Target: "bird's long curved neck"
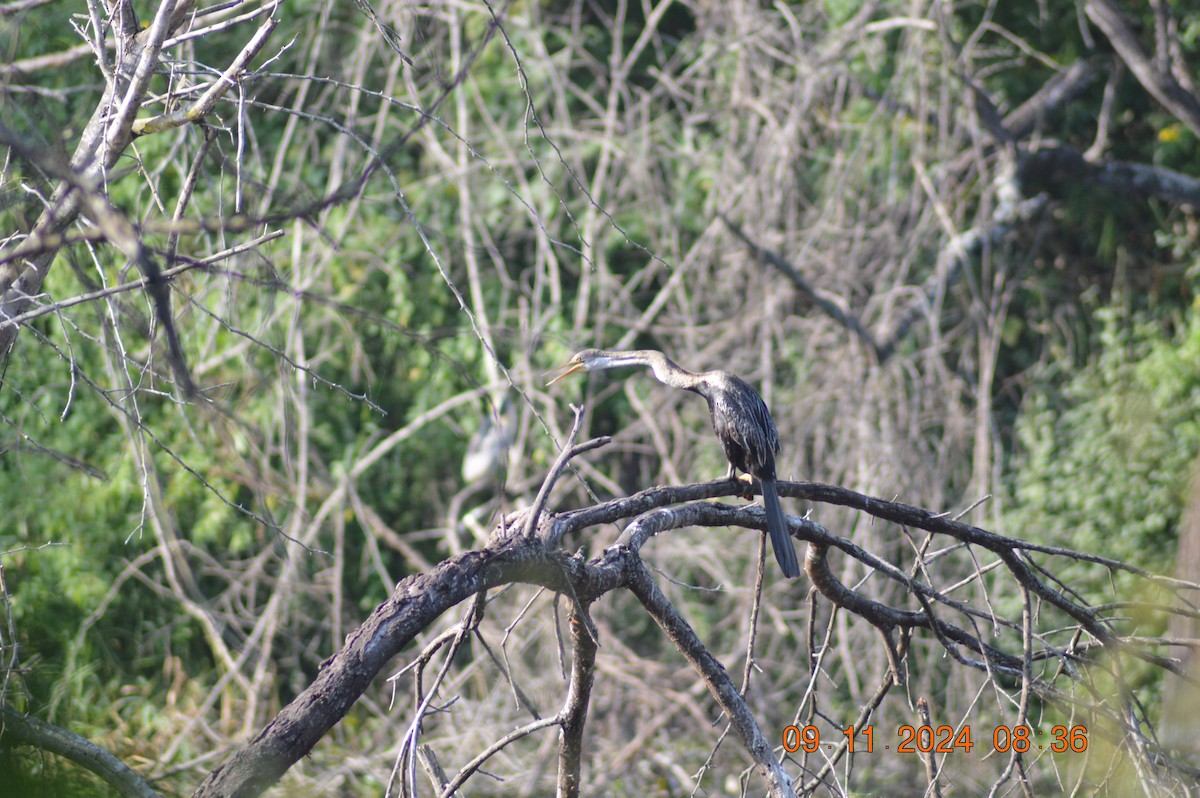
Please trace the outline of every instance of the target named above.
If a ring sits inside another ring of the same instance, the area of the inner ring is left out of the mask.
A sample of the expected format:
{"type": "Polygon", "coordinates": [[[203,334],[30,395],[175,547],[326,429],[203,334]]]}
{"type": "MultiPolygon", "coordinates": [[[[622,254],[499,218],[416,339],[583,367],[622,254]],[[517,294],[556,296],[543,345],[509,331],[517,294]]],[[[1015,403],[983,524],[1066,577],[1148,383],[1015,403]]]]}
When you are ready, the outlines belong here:
{"type": "Polygon", "coordinates": [[[704,383],[703,376],[684,369],[660,351],[654,350],[635,350],[626,352],[614,352],[607,355],[606,367],[643,366],[651,369],[656,379],[669,386],[690,391],[697,391],[704,383]]]}

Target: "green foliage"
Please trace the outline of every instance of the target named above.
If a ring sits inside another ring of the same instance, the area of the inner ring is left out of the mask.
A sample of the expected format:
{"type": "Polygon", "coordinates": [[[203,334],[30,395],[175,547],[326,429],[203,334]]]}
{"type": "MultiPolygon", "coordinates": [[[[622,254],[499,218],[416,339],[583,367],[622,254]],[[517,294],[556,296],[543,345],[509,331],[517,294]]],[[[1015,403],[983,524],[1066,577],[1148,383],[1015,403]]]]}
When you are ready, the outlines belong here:
{"type": "Polygon", "coordinates": [[[106,798],[120,795],[117,791],[82,769],[57,762],[53,756],[29,754],[29,749],[18,749],[0,746],[0,781],[4,786],[5,794],[22,798],[106,798]]]}
{"type": "MultiPolygon", "coordinates": [[[[879,407],[880,428],[911,412],[927,441],[955,435],[955,420],[931,405],[891,406],[858,384],[825,393],[828,374],[858,362],[829,341],[845,341],[844,329],[817,329],[822,317],[809,303],[789,304],[784,281],[723,239],[714,211],[729,212],[748,198],[762,198],[762,217],[749,220],[788,257],[803,252],[807,278],[881,330],[933,268],[945,240],[943,225],[965,230],[983,203],[993,156],[957,119],[970,104],[962,78],[974,72],[1003,112],[1045,85],[1051,61],[1067,64],[1089,53],[1074,8],[1032,2],[967,4],[945,14],[945,37],[918,25],[844,36],[845,51],[826,59],[817,45],[863,7],[857,0],[742,8],[736,24],[677,3],[630,66],[611,111],[618,116],[609,134],[610,55],[616,38],[627,53],[641,35],[647,7],[614,3],[513,4],[505,31],[523,66],[518,80],[508,42],[491,36],[491,15],[462,8],[460,56],[477,56],[463,85],[453,85],[447,16],[420,17],[411,45],[423,48],[417,66],[391,83],[393,58],[353,4],[286,4],[272,47],[296,37],[269,70],[319,79],[256,77],[240,85],[246,105],[224,102],[209,122],[214,137],[186,218],[219,219],[230,215],[236,190],[248,207],[285,215],[330,193],[386,154],[360,197],[306,214],[285,237],[172,283],[187,358],[222,405],[213,414],[168,394],[161,331],[153,336],[145,294],[131,292],[45,317],[24,332],[0,391],[6,456],[0,458],[0,548],[23,655],[35,664],[22,681],[35,710],[54,705],[59,718],[115,749],[132,739],[147,758],[189,719],[217,714],[235,740],[244,704],[227,697],[211,639],[194,614],[182,611],[159,556],[146,556],[159,542],[146,516],[147,475],[124,424],[127,374],[138,388],[138,408],[159,486],[196,578],[196,606],[221,614],[218,633],[236,657],[294,544],[248,513],[302,527],[377,442],[463,391],[479,388],[487,359],[442,271],[461,289],[468,287],[461,202],[470,201],[475,256],[488,264],[476,278],[502,363],[558,363],[582,344],[611,343],[636,329],[631,346],[690,346],[714,360],[761,345],[741,318],[765,307],[760,293],[746,306],[738,291],[763,290],[780,342],[772,351],[776,404],[791,454],[858,460],[849,472],[892,489],[872,472],[889,455],[843,450],[846,420],[879,407]],[[838,74],[807,107],[813,64],[838,74]],[[472,148],[465,175],[455,165],[460,131],[472,148]],[[854,260],[898,262],[903,268],[876,275],[854,260]],[[399,104],[427,107],[452,88],[434,120],[399,104]],[[1000,27],[1046,56],[1042,61],[996,33],[1000,27]],[[980,36],[970,62],[951,47],[980,36]],[[981,154],[979,171],[966,170],[962,153],[981,154]],[[781,33],[793,20],[802,31],[794,43],[781,33]]],[[[1193,219],[1086,185],[1025,186],[1053,193],[1055,218],[1041,223],[1035,262],[1002,326],[997,386],[1067,346],[1045,320],[1106,302],[1115,262],[1143,292],[1133,320],[1107,310],[1098,316],[1101,332],[1084,368],[1054,364],[1039,371],[1015,425],[1006,532],[1167,568],[1185,481],[1200,444],[1200,321],[1192,311],[1175,336],[1148,320],[1187,300],[1195,282],[1193,219]]],[[[391,585],[416,568],[408,551],[438,562],[467,437],[479,418],[450,418],[422,427],[354,483],[355,497],[410,546],[403,554],[368,536],[347,501],[326,515],[298,559],[270,667],[280,668],[256,697],[258,716],[294,696],[391,585]]],[[[110,200],[139,224],[168,217],[205,135],[199,127],[139,139],[107,178],[110,200]]],[[[1111,154],[1200,174],[1196,137],[1151,102],[1127,74],[1112,125],[1111,154]]],[[[71,146],[101,86],[99,78],[68,97],[28,95],[5,123],[36,139],[71,146]]],[[[44,290],[57,301],[137,276],[111,246],[69,247],[52,268],[44,290]]],[[[37,17],[0,20],[0,46],[17,58],[57,51],[78,43],[68,24],[70,8],[46,5],[37,17]]],[[[679,591],[677,604],[716,651],[742,652],[742,617],[729,609],[737,592],[679,591]]],[[[957,319],[945,322],[931,348],[923,327],[881,370],[922,372],[921,352],[940,348],[969,381],[977,346],[957,319]]],[[[12,159],[0,230],[27,230],[41,203],[35,171],[12,159]]],[[[675,654],[627,594],[613,601],[623,646],[660,662],[675,654]]],[[[590,382],[590,434],[628,432],[639,410],[608,380],[590,382]]],[[[1043,135],[1085,148],[1094,136],[1101,79],[1085,101],[1048,117],[1043,135]]],[[[668,454],[644,443],[644,424],[626,462],[606,473],[621,487],[643,488],[668,454]]],[[[725,470],[719,446],[689,446],[681,474],[705,480],[725,470]]],[[[97,794],[38,763],[26,794],[97,794]]],[[[179,253],[199,258],[241,241],[242,231],[183,237],[179,253]]],[[[704,402],[685,396],[671,410],[687,434],[708,435],[704,402]]],[[[212,36],[193,43],[204,63],[227,63],[245,40],[212,36]]],[[[544,467],[549,446],[535,423],[523,440],[526,477],[544,467]]],[[[773,619],[769,635],[798,668],[798,626],[773,619]]],[[[718,549],[743,564],[753,535],[719,537],[718,549]]],[[[378,735],[374,709],[353,715],[349,729],[363,740],[378,735]]],[[[36,78],[48,90],[80,84],[69,69],[36,78]]],[[[1182,46],[1194,54],[1200,23],[1183,15],[1182,46]]],[[[921,401],[961,390],[959,382],[921,385],[921,401]]],[[[672,576],[702,584],[711,574],[688,562],[672,576]]],[[[912,13],[900,2],[882,3],[877,21],[912,13]]],[[[156,113],[168,96],[166,70],[155,77],[156,113]]],[[[705,749],[697,736],[670,741],[679,752],[705,749]]],[[[1016,401],[996,413],[1009,434],[1016,401]]],[[[1073,588],[1107,589],[1060,572],[1073,588]]],[[[662,389],[648,379],[633,388],[641,397],[662,389]]],[[[529,662],[554,659],[532,644],[529,662]]],[[[201,751],[176,748],[173,765],[201,751]]]]}
{"type": "Polygon", "coordinates": [[[1110,309],[1099,314],[1100,334],[1097,355],[1081,369],[1061,365],[1050,368],[1040,389],[1032,391],[1016,429],[1021,453],[1012,466],[1012,507],[1006,514],[1006,528],[1012,534],[1123,560],[1149,569],[1168,570],[1174,554],[1176,527],[1184,502],[1191,465],[1200,449],[1200,313],[1190,312],[1177,335],[1166,335],[1160,325],[1144,319],[1130,320],[1110,309]]]}

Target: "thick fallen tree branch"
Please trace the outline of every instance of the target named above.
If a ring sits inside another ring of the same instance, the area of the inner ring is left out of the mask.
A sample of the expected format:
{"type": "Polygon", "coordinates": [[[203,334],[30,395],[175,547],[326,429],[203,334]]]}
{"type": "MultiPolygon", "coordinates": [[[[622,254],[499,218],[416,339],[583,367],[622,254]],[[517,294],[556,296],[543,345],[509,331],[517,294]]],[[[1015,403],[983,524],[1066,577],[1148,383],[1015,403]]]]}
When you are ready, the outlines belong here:
{"type": "MultiPolygon", "coordinates": [[[[400,582],[394,591],[322,666],[315,680],[240,750],[207,777],[194,796],[238,798],[260,795],[318,743],[415,637],[464,600],[476,598],[469,619],[432,642],[419,656],[418,668],[428,665],[437,648],[473,634],[486,608],[486,591],[514,583],[538,585],[570,597],[573,663],[563,707],[553,718],[538,718],[493,745],[448,781],[437,764],[435,780],[449,796],[490,757],[517,739],[550,727],[560,728],[559,787],[564,795],[580,794],[587,757],[584,730],[596,678],[595,657],[599,641],[586,613],[596,600],[617,590],[629,590],[682,654],[725,714],[770,796],[791,796],[796,783],[762,732],[752,700],[739,693],[723,666],[678,608],[667,599],[643,563],[640,552],[660,534],[693,526],[765,530],[766,518],[761,506],[713,501],[744,492],[745,484],[721,480],[698,484],[655,488],[576,510],[540,513],[532,534],[526,532],[530,509],[510,514],[496,528],[486,548],[462,554],[400,582]],[[613,522],[627,525],[600,558],[586,563],[549,542],[574,539],[613,522]]],[[[1127,756],[1154,761],[1157,771],[1195,779],[1200,772],[1169,760],[1141,730],[1153,725],[1137,701],[1081,700],[1075,694],[1088,668],[1104,668],[1108,678],[1124,679],[1112,657],[1129,655],[1162,670],[1182,671],[1174,661],[1155,652],[1162,646],[1196,642],[1160,640],[1127,632],[1110,607],[1089,605],[1048,577],[1051,572],[1033,562],[1033,555],[1129,573],[1171,593],[1197,589],[1197,585],[1151,574],[1113,560],[999,535],[926,509],[819,483],[780,482],[781,496],[851,508],[902,529],[920,529],[994,556],[996,566],[1007,571],[1014,590],[1043,603],[1035,621],[1027,606],[1022,617],[1010,617],[951,594],[964,584],[937,585],[932,560],[907,569],[806,518],[789,517],[792,536],[808,544],[805,569],[818,593],[833,606],[880,629],[892,671],[863,715],[844,724],[861,730],[893,684],[904,684],[911,641],[927,629],[926,643],[941,647],[957,664],[1021,686],[1021,691],[1084,714],[1098,734],[1104,728],[1127,756]],[[832,552],[853,559],[912,599],[913,607],[898,606],[875,595],[886,583],[876,581],[872,593],[842,583],[828,559],[832,552]],[[1053,642],[1069,634],[1068,644],[1053,642]]],[[[7,732],[22,742],[70,756],[45,735],[22,733],[38,722],[7,713],[7,732]]],[[[819,771],[802,766],[807,790],[819,785],[839,759],[854,754],[845,744],[827,754],[819,771]]],[[[1166,614],[1193,614],[1183,597],[1150,608],[1166,614]]],[[[124,795],[150,796],[154,793],[133,777],[124,795]]],[[[421,725],[417,717],[405,745],[418,752],[421,725]]],[[[82,764],[99,772],[121,773],[100,758],[82,764]]],[[[994,570],[972,556],[978,577],[994,570]]],[[[436,763],[435,752],[426,749],[422,762],[436,763]]],[[[589,448],[568,442],[567,450],[576,454],[589,448]]]]}
{"type": "MultiPolygon", "coordinates": [[[[539,516],[534,534],[525,534],[530,511],[515,512],[498,525],[487,547],[446,561],[429,572],[408,577],[324,665],[316,680],[240,751],[208,777],[195,796],[258,796],[306,753],[338,722],[391,660],[438,617],[461,602],[490,589],[517,582],[538,585],[566,595],[581,609],[614,590],[628,589],[684,655],[727,716],[771,796],[792,795],[791,780],[763,735],[751,707],[681,613],[665,598],[642,563],[640,552],[659,533],[690,526],[723,526],[765,529],[765,515],[758,505],[731,505],[711,500],[740,494],[745,485],[720,480],[701,484],[656,488],[577,510],[539,516]],[[569,540],[600,524],[629,521],[616,543],[589,564],[547,542],[569,540]]],[[[790,517],[793,536],[810,544],[806,564],[811,581],[830,603],[880,628],[888,644],[897,682],[901,681],[910,634],[925,629],[960,665],[1016,681],[1047,700],[1079,706],[1068,690],[1045,676],[1030,676],[1029,662],[1062,662],[1055,679],[1067,678],[1101,662],[1096,656],[1100,651],[1133,655],[1157,667],[1175,670],[1171,661],[1152,652],[1157,642],[1132,638],[1098,608],[1091,607],[1042,578],[1030,565],[1033,554],[1064,558],[1128,572],[1164,584],[1160,578],[1115,561],[1068,550],[1032,544],[952,520],[943,514],[822,484],[793,482],[779,484],[780,495],[853,508],[879,519],[953,538],[965,545],[990,552],[1011,575],[1013,585],[1063,613],[1042,612],[1045,624],[1076,623],[1077,635],[1072,646],[1057,645],[1018,618],[997,617],[992,609],[975,607],[812,521],[790,517]],[[919,609],[896,607],[840,582],[827,562],[831,550],[853,558],[913,595],[919,609]],[[891,635],[902,632],[898,648],[891,635]]],[[[561,731],[559,785],[570,795],[579,789],[584,724],[594,671],[595,642],[587,619],[576,610],[572,623],[575,659],[565,709],[552,719],[537,722],[519,736],[556,725],[561,731]]],[[[1082,708],[1129,734],[1145,721],[1131,704],[1118,711],[1097,701],[1082,708]]],[[[1163,612],[1186,612],[1182,602],[1159,608],[1163,612]]]]}

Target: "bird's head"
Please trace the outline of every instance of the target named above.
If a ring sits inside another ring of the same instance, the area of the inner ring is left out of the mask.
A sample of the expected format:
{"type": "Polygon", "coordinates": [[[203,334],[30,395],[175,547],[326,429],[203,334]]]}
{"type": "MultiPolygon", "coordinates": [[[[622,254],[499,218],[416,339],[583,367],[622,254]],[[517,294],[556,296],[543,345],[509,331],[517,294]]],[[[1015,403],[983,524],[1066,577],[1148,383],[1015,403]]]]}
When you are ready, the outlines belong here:
{"type": "Polygon", "coordinates": [[[585,372],[606,367],[609,360],[603,351],[595,349],[586,349],[577,353],[565,364],[553,370],[561,372],[547,383],[548,387],[568,376],[579,371],[585,372]]]}

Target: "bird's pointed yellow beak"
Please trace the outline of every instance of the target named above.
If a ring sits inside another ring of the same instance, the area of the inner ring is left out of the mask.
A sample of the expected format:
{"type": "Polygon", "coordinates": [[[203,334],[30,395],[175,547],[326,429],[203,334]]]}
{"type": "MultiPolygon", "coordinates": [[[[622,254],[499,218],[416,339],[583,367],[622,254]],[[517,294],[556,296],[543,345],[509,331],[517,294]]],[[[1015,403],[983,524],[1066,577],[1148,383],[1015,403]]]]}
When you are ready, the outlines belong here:
{"type": "Polygon", "coordinates": [[[566,377],[585,368],[583,362],[570,362],[547,373],[555,371],[562,370],[562,372],[548,382],[545,387],[549,387],[566,377]]]}

